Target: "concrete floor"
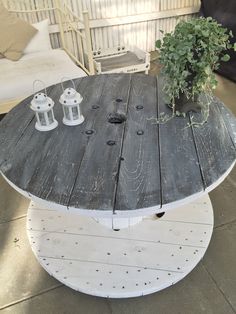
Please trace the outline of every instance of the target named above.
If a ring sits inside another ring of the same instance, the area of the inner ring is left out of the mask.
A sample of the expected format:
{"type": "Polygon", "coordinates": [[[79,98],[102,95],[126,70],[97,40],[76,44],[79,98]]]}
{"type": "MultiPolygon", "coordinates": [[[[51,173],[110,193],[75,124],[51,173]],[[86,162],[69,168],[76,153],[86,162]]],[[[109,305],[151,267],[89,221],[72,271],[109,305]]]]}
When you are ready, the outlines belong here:
{"type": "MultiPolygon", "coordinates": [[[[175,285],[157,293],[143,297],[127,299],[106,299],[94,297],[76,292],[66,287],[46,273],[37,262],[30,248],[26,235],[26,216],[28,201],[9,186],[1,177],[0,179],[0,308],[1,314],[9,313],[20,314],[60,314],[64,313],[69,314],[77,313],[82,314],[162,314],[197,314],[201,313],[214,314],[227,314],[236,313],[236,192],[236,166],[225,181],[210,194],[214,209],[215,219],[214,233],[209,247],[205,256],[196,268],[184,279],[175,285]]],[[[219,85],[215,93],[236,115],[236,84],[219,77],[219,85]]],[[[160,69],[154,60],[150,73],[154,75],[160,69]]]]}

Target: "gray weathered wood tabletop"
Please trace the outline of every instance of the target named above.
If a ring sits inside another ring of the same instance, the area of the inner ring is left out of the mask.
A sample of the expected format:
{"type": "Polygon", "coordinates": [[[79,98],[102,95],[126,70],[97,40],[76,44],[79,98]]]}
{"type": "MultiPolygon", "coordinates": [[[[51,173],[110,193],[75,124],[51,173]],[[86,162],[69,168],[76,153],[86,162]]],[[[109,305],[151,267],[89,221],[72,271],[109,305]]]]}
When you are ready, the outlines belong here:
{"type": "Polygon", "coordinates": [[[211,189],[232,166],[236,157],[236,120],[230,111],[218,100],[214,99],[210,107],[210,115],[207,123],[200,127],[186,127],[191,117],[173,119],[164,124],[157,124],[154,119],[163,112],[171,113],[164,102],[162,93],[157,78],[141,74],[114,74],[86,77],[75,80],[76,88],[84,98],[80,108],[86,120],[81,125],[70,127],[62,123],[63,112],[58,100],[62,91],[59,83],[48,88],[48,94],[55,102],[54,112],[60,126],[49,132],[36,131],[34,114],[29,107],[32,96],[24,100],[9,113],[5,117],[0,124],[0,170],[7,179],[21,190],[40,199],[70,208],[99,211],[110,211],[118,213],[140,209],[148,214],[150,208],[164,208],[190,197],[211,189]],[[120,123],[112,123],[112,115],[117,113],[121,115],[124,121],[120,123]]]}

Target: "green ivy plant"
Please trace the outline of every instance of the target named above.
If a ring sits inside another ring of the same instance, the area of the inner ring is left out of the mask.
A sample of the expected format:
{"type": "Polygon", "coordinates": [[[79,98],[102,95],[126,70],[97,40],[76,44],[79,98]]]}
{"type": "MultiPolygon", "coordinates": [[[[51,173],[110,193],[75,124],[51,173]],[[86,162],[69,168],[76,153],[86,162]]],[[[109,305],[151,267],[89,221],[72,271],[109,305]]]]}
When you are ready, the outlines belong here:
{"type": "MultiPolygon", "coordinates": [[[[188,99],[195,99],[195,97],[204,92],[209,93],[218,85],[213,71],[219,68],[220,61],[227,61],[231,58],[225,51],[231,49],[230,38],[233,37],[232,32],[230,32],[220,24],[210,17],[206,18],[201,17],[191,19],[187,21],[180,21],[176,26],[174,31],[169,33],[164,34],[163,40],[156,40],[156,47],[160,49],[159,61],[162,66],[162,72],[164,79],[164,91],[167,96],[169,102],[174,107],[176,98],[179,98],[181,93],[184,93],[188,99]]],[[[236,50],[236,44],[234,44],[234,50],[236,50]]]]}

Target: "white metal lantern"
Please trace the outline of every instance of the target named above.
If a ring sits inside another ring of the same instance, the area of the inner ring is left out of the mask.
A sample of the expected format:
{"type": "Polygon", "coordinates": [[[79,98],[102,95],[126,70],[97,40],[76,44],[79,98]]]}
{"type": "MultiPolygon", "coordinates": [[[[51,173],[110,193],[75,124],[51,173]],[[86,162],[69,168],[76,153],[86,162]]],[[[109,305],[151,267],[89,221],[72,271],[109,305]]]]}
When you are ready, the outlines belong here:
{"type": "Polygon", "coordinates": [[[34,96],[31,102],[31,108],[35,113],[37,121],[36,120],[35,128],[40,131],[48,131],[53,129],[57,127],[58,123],[55,119],[53,110],[54,102],[51,98],[47,96],[46,90],[45,88],[45,92],[40,92],[36,94],[34,94],[34,96]]]}
{"type": "Polygon", "coordinates": [[[65,90],[62,83],[62,88],[63,92],[61,96],[60,97],[59,101],[62,105],[64,117],[63,118],[63,122],[64,124],[69,126],[73,126],[81,124],[84,120],[84,118],[80,111],[80,104],[84,98],[75,90],[75,86],[73,81],[71,80],[73,84],[74,88],[66,88],[65,90]]]}

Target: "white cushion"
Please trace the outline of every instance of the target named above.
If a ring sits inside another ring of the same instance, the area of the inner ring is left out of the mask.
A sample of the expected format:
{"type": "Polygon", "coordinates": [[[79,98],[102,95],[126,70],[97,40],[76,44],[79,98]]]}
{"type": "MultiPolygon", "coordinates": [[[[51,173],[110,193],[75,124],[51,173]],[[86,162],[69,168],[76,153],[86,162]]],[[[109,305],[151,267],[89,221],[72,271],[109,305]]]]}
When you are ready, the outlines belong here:
{"type": "Polygon", "coordinates": [[[50,41],[48,26],[49,24],[49,20],[47,19],[38,23],[32,24],[33,28],[34,26],[38,31],[33,37],[30,41],[26,47],[23,52],[23,54],[27,54],[37,52],[43,51],[47,51],[52,49],[50,41]]]}
{"type": "MultiPolygon", "coordinates": [[[[52,49],[52,50],[24,55],[21,59],[15,62],[5,58],[0,60],[0,85],[1,89],[0,96],[0,104],[9,101],[31,95],[33,92],[33,82],[38,79],[43,81],[47,87],[56,83],[60,83],[63,77],[67,77],[72,79],[85,76],[87,75],[82,69],[75,65],[65,52],[59,49],[52,49]]],[[[36,91],[42,88],[41,84],[36,84],[36,91]]]]}

